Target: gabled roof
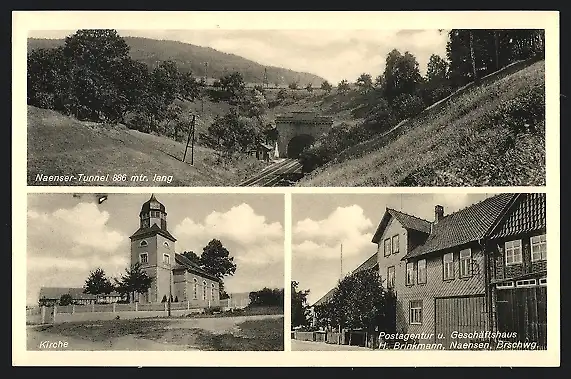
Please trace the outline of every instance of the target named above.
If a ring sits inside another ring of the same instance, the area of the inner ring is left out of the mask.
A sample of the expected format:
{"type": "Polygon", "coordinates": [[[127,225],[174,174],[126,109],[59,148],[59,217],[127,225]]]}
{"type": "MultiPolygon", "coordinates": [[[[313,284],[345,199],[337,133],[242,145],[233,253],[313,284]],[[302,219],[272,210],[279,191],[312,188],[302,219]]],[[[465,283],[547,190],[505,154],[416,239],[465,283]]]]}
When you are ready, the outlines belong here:
{"type": "MultiPolygon", "coordinates": [[[[60,299],[62,295],[67,294],[71,295],[74,300],[95,300],[96,296],[91,294],[87,294],[83,292],[83,288],[52,287],[41,287],[39,295],[40,300],[41,298],[49,299],[60,299]]],[[[116,292],[114,291],[109,294],[103,294],[100,296],[121,296],[116,292]]]]}
{"type": "Polygon", "coordinates": [[[175,269],[185,269],[200,276],[208,278],[215,281],[219,282],[220,280],[213,275],[207,272],[201,268],[196,264],[181,254],[175,253],[175,262],[180,265],[180,266],[175,269]]]}
{"type": "Polygon", "coordinates": [[[430,233],[431,224],[429,221],[395,210],[390,208],[386,208],[386,210],[380,223],[373,237],[372,242],[374,243],[378,243],[383,233],[389,222],[391,217],[393,217],[406,229],[418,231],[426,234],[430,233]]]}
{"type": "Polygon", "coordinates": [[[511,207],[506,216],[491,232],[489,238],[494,239],[518,235],[523,233],[537,231],[546,229],[546,197],[545,193],[527,193],[519,196],[519,200],[511,207]]]}
{"type": "Polygon", "coordinates": [[[433,224],[432,231],[425,243],[418,246],[403,257],[402,260],[418,257],[427,254],[461,245],[482,239],[490,230],[504,213],[517,196],[516,194],[499,194],[456,212],[448,215],[443,218],[437,223],[433,224]]]}
{"type": "Polygon", "coordinates": [[[150,236],[155,234],[159,234],[169,239],[174,242],[176,241],[176,238],[170,234],[167,230],[161,229],[157,224],[153,224],[151,227],[145,228],[139,228],[130,238],[150,236]]]}

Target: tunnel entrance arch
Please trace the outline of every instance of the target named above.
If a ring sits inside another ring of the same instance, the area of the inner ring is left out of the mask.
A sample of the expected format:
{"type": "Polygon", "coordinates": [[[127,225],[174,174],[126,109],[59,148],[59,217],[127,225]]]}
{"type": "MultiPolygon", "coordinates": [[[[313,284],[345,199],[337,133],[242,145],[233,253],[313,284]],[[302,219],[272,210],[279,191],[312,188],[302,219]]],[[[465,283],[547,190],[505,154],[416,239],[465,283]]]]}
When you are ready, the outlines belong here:
{"type": "Polygon", "coordinates": [[[311,145],[315,141],[315,137],[311,135],[307,134],[303,134],[293,137],[289,142],[287,148],[287,158],[299,158],[300,153],[311,145]]]}
{"type": "Polygon", "coordinates": [[[317,115],[315,112],[295,112],[285,115],[276,116],[276,127],[278,136],[277,147],[277,151],[280,158],[298,158],[301,151],[313,143],[319,137],[331,129],[333,122],[331,117],[317,115]]]}

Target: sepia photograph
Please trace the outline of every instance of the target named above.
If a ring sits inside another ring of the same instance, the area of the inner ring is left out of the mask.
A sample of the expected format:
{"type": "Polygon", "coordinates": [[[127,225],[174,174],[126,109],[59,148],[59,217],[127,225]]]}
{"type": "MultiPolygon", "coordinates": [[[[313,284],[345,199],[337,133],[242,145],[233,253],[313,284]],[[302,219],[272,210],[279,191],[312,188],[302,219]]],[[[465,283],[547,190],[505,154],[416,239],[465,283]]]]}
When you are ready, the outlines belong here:
{"type": "Polygon", "coordinates": [[[540,186],[545,185],[545,31],[541,29],[337,29],[288,29],[274,30],[220,29],[154,30],[79,29],[73,30],[30,30],[27,37],[27,182],[29,186],[211,186],[245,187],[540,186]]]}
{"type": "Polygon", "coordinates": [[[27,217],[27,257],[26,320],[27,349],[40,351],[59,350],[103,351],[108,350],[156,351],[170,350],[240,351],[284,351],[284,214],[283,195],[217,194],[133,194],[59,193],[55,194],[29,194],[27,217]]]}
{"type": "Polygon", "coordinates": [[[362,351],[381,350],[547,350],[547,284],[546,193],[430,194],[292,194],[292,243],[291,326],[292,350],[313,351],[344,350],[362,351]]]}

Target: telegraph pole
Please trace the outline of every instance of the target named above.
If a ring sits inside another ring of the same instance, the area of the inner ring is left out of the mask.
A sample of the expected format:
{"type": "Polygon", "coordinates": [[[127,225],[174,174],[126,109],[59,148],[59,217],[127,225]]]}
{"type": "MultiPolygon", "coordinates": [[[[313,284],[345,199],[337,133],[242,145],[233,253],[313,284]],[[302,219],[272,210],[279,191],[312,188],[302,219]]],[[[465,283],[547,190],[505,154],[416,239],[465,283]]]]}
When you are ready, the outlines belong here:
{"type": "Polygon", "coordinates": [[[193,114],[192,119],[191,125],[189,127],[189,132],[183,158],[183,162],[185,162],[187,152],[189,144],[191,144],[191,165],[195,164],[194,163],[194,153],[195,131],[195,125],[196,115],[193,114]]]}

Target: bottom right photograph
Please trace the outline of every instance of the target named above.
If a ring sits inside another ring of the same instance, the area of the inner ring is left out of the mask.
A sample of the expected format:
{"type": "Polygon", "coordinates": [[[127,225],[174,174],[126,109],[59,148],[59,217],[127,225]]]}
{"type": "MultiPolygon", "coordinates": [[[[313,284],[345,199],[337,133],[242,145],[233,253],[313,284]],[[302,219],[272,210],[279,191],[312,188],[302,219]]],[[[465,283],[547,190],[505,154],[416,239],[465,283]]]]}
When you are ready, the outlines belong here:
{"type": "Polygon", "coordinates": [[[292,194],[291,351],[349,350],[364,351],[384,349],[404,350],[547,350],[547,260],[546,193],[437,193],[368,194],[292,194]]]}

